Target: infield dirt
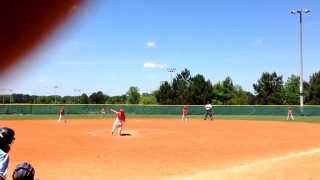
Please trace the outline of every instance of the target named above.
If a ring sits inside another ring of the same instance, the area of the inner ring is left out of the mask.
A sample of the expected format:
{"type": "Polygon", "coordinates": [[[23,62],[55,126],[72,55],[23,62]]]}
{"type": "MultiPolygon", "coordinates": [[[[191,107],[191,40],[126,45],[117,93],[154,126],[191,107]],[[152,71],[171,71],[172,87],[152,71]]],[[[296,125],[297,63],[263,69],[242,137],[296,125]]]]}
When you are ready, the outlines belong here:
{"type": "Polygon", "coordinates": [[[226,120],[220,119],[213,121],[193,120],[185,124],[180,119],[145,119],[129,118],[124,132],[128,136],[111,136],[111,129],[113,118],[104,120],[93,119],[87,120],[71,120],[66,124],[51,120],[13,120],[0,122],[1,126],[7,126],[13,128],[16,132],[16,139],[10,152],[10,170],[8,176],[10,177],[16,164],[23,161],[28,161],[35,167],[37,178],[45,180],[57,180],[86,179],[94,180],[117,179],[232,179],[257,179],[261,180],[268,179],[320,179],[320,162],[320,124],[266,121],[226,120]]]}

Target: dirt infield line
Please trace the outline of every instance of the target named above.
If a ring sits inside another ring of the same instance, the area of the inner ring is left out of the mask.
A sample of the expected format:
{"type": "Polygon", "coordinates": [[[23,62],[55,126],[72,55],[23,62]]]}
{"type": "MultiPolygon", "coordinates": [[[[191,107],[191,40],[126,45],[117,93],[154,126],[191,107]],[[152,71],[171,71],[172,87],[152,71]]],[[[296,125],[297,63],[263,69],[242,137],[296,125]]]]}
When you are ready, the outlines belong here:
{"type": "MultiPolygon", "coordinates": [[[[182,179],[186,180],[193,179],[191,180],[197,179],[201,180],[206,179],[217,179],[215,178],[224,179],[229,179],[227,180],[233,179],[236,177],[235,179],[265,179],[262,177],[251,177],[241,177],[238,175],[234,175],[234,173],[238,173],[238,174],[242,173],[248,175],[248,172],[244,172],[250,170],[252,171],[257,171],[258,166],[263,166],[274,167],[269,165],[274,165],[274,163],[280,163],[280,162],[292,160],[309,156],[317,155],[320,156],[320,147],[316,148],[314,148],[300,152],[290,153],[286,155],[271,158],[263,160],[260,160],[246,164],[236,166],[226,167],[226,168],[209,171],[206,171],[183,177],[175,176],[174,176],[170,178],[166,178],[164,179],[178,180],[182,179]]],[[[262,172],[257,173],[257,174],[261,173],[262,172]]],[[[268,173],[264,173],[262,174],[266,174],[268,173]]]]}

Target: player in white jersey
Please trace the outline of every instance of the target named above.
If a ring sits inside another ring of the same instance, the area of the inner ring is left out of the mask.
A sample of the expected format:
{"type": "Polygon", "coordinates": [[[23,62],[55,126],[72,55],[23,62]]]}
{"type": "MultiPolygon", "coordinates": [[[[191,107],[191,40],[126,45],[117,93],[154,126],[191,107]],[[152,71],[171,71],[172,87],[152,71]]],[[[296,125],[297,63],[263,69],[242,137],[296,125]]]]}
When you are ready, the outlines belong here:
{"type": "Polygon", "coordinates": [[[287,120],[294,120],[293,114],[293,110],[291,106],[290,107],[289,105],[288,110],[287,120]]]}
{"type": "Polygon", "coordinates": [[[210,120],[213,120],[213,107],[210,103],[209,100],[205,106],[204,105],[205,111],[205,115],[204,120],[206,120],[208,116],[210,116],[210,120]]]}

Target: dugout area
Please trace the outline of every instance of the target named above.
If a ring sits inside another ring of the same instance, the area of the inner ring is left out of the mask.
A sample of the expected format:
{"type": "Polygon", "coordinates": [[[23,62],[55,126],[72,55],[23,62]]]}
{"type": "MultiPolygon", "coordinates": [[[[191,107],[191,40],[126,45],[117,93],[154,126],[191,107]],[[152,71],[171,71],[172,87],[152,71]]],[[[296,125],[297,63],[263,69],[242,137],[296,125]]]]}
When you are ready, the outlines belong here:
{"type": "Polygon", "coordinates": [[[11,127],[16,130],[16,140],[10,153],[11,158],[9,175],[11,175],[14,165],[22,161],[29,161],[35,166],[37,178],[46,180],[55,179],[65,180],[74,179],[89,179],[94,180],[105,179],[213,179],[316,179],[320,177],[318,169],[320,156],[320,124],[316,123],[277,121],[267,121],[237,120],[218,118],[213,121],[204,121],[200,118],[193,118],[187,125],[181,121],[180,117],[172,118],[128,117],[125,133],[129,136],[112,136],[110,131],[114,118],[108,117],[104,119],[84,119],[70,120],[67,124],[59,123],[54,120],[33,120],[1,119],[1,125],[11,127]]]}

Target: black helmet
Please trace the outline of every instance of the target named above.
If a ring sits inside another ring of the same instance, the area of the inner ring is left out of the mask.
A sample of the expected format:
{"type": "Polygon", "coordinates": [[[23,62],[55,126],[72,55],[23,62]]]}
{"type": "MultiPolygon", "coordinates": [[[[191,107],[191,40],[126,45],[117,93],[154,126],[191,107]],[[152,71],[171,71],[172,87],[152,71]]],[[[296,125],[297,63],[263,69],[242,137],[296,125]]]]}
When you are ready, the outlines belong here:
{"type": "Polygon", "coordinates": [[[12,176],[13,180],[21,180],[19,179],[28,180],[34,180],[35,171],[31,164],[27,163],[29,162],[24,162],[19,164],[18,164],[15,169],[12,176]]]}
{"type": "Polygon", "coordinates": [[[10,148],[10,144],[15,140],[15,133],[13,129],[6,127],[2,127],[4,128],[0,128],[0,149],[4,151],[5,152],[9,152],[10,148]]]}

